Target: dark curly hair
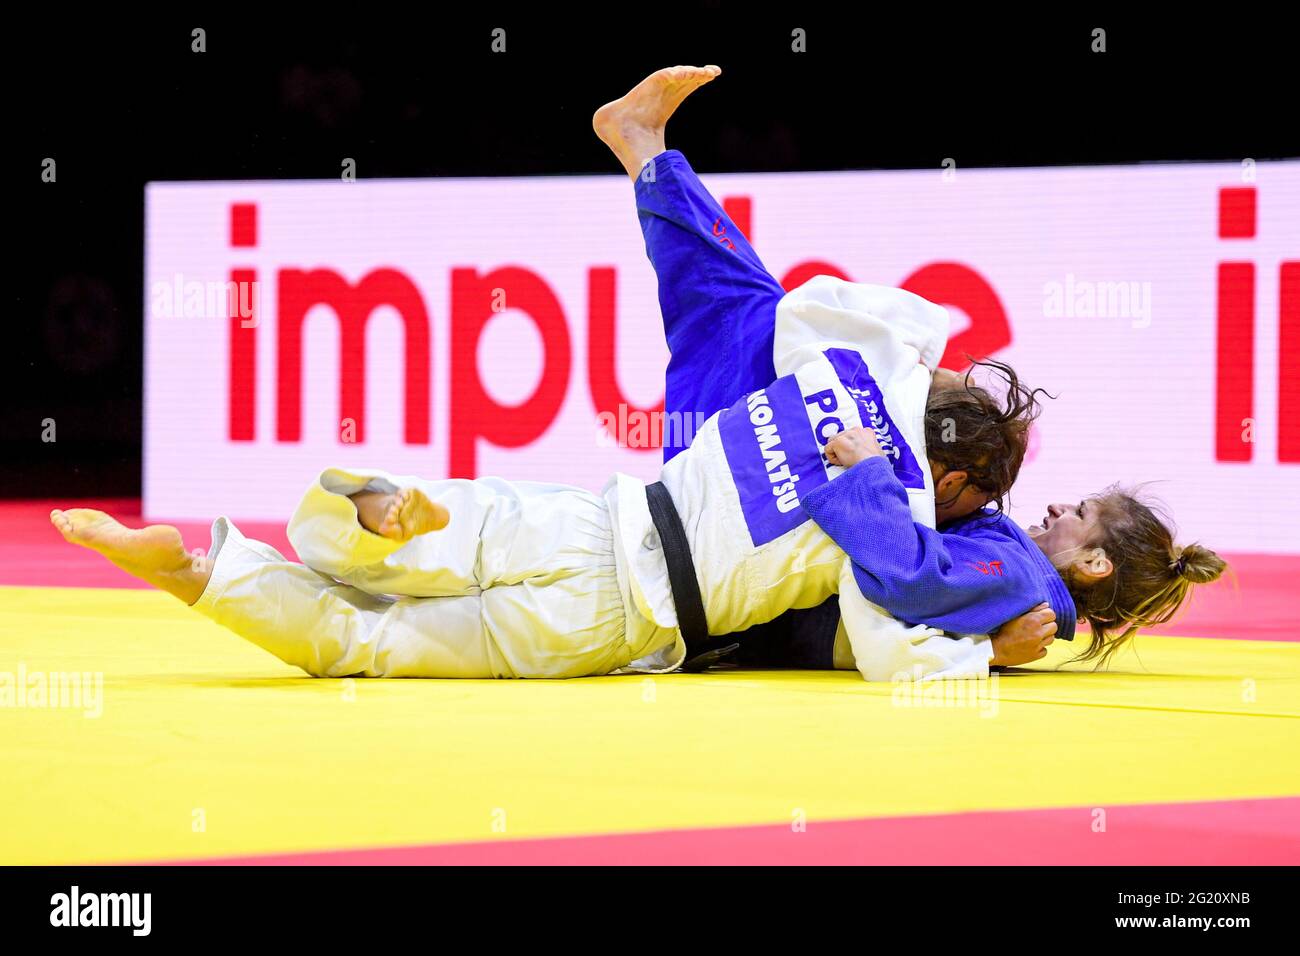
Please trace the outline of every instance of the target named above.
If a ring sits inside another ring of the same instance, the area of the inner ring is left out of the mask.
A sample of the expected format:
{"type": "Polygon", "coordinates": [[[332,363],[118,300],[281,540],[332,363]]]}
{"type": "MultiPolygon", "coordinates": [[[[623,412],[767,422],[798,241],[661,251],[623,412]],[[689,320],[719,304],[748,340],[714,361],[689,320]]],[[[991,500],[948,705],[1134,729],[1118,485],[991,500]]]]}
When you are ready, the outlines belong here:
{"type": "Polygon", "coordinates": [[[963,380],[963,387],[931,391],[924,416],[928,458],[948,470],[966,471],[970,484],[990,495],[996,511],[1003,511],[1006,496],[1017,477],[1025,455],[1030,427],[1041,411],[1038,395],[1052,396],[1043,389],[1030,389],[1009,365],[989,359],[972,363],[963,380]],[[988,370],[1003,384],[1001,400],[987,388],[972,383],[971,376],[976,367],[988,370]]]}

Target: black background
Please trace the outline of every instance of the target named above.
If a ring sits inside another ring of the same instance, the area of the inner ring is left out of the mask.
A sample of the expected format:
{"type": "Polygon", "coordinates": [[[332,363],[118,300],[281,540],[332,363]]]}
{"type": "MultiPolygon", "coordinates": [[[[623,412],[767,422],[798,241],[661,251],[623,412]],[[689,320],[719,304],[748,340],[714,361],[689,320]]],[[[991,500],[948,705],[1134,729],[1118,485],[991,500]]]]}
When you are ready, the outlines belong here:
{"type": "Polygon", "coordinates": [[[5,412],[0,421],[0,495],[138,494],[140,485],[143,282],[143,187],[150,180],[336,178],[343,156],[356,158],[358,177],[490,176],[618,172],[618,166],[590,130],[590,114],[655,68],[676,63],[718,63],[725,72],[668,130],[702,172],[933,167],[952,156],[959,167],[1278,158],[1300,155],[1294,49],[1280,13],[1252,7],[1181,22],[1094,10],[1076,15],[952,12],[933,4],[885,17],[864,5],[710,3],[529,7],[476,6],[458,15],[401,8],[298,9],[282,23],[269,11],[219,18],[200,13],[94,16],[55,9],[9,32],[6,71],[13,138],[6,152],[11,199],[8,340],[0,355],[5,412]],[[1092,28],[1107,29],[1107,53],[1090,52],[1092,28]],[[40,181],[44,158],[57,161],[57,183],[40,181]],[[793,28],[806,30],[807,53],[791,52],[793,28]],[[506,53],[490,51],[494,27],[506,29],[506,53]],[[206,29],[206,53],[191,52],[193,28],[206,29]],[[45,418],[57,421],[58,442],[40,441],[45,418]]]}
{"type": "Polygon", "coordinates": [[[1237,867],[873,867],[868,858],[851,870],[783,872],[732,867],[721,875],[706,869],[625,868],[616,877],[622,894],[609,895],[610,876],[583,866],[543,880],[536,872],[373,868],[342,873],[331,867],[53,867],[0,870],[0,920],[7,943],[63,943],[51,953],[84,947],[109,952],[190,942],[238,944],[257,952],[273,944],[295,944],[294,953],[317,941],[367,952],[397,948],[428,950],[471,945],[526,952],[556,948],[626,950],[629,936],[697,950],[705,940],[724,952],[817,949],[833,941],[911,953],[979,951],[1006,942],[1013,952],[1072,949],[1094,941],[1128,940],[1127,949],[1176,947],[1177,952],[1229,952],[1285,937],[1293,922],[1284,869],[1237,867]],[[76,884],[80,893],[151,892],[152,932],[137,939],[125,928],[50,927],[51,898],[76,884]],[[1116,917],[1249,918],[1249,927],[1169,928],[1116,927],[1116,917]],[[646,920],[623,902],[665,895],[680,912],[646,920]],[[1194,894],[1248,894],[1248,902],[1164,903],[1169,891],[1188,899],[1194,894]],[[1118,902],[1120,893],[1160,898],[1153,906],[1118,902]],[[840,908],[807,904],[838,899],[840,908]]]}

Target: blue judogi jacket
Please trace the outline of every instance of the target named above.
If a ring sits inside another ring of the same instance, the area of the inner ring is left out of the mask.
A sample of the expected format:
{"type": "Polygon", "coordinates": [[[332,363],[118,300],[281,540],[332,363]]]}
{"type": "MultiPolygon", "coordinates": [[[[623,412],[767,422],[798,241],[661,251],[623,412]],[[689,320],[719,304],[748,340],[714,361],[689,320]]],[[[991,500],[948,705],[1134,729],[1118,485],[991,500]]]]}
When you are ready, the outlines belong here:
{"type": "MultiPolygon", "coordinates": [[[[1025,533],[1003,516],[984,512],[946,526],[942,534],[914,526],[902,486],[872,459],[855,466],[803,499],[808,514],[850,555],[863,595],[904,622],[929,624],[962,634],[986,633],[1046,600],[1057,614],[1058,638],[1073,639],[1075,606],[1058,574],[1025,533]]],[[[709,416],[778,378],[774,364],[775,312],[785,292],[720,203],[705,188],[679,151],[669,150],[654,158],[654,177],[637,176],[634,187],[647,253],[657,273],[660,305],[671,355],[666,374],[666,412],[709,416]]],[[[839,615],[838,597],[817,607],[789,611],[772,621],[747,630],[735,657],[740,663],[772,667],[832,668],[839,615]]],[[[690,443],[690,437],[664,435],[665,462],[690,443]]],[[[719,637],[714,644],[730,643],[730,637],[719,637]]]]}
{"type": "Polygon", "coordinates": [[[885,458],[871,457],[851,467],[834,480],[803,495],[802,504],[809,515],[852,559],[855,578],[864,596],[903,622],[932,626],[960,634],[985,634],[1045,601],[1057,615],[1057,637],[1072,641],[1076,625],[1075,605],[1062,578],[1031,538],[1004,514],[982,510],[949,525],[942,532],[914,523],[905,491],[885,458]]]}

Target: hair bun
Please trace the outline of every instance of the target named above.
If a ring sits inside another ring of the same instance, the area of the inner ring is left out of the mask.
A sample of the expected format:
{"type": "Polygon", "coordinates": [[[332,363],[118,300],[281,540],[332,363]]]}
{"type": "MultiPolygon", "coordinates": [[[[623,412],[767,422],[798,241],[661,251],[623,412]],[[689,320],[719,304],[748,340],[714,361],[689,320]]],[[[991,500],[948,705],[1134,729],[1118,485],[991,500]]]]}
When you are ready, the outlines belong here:
{"type": "Polygon", "coordinates": [[[1218,579],[1226,567],[1226,563],[1213,551],[1198,544],[1190,544],[1181,549],[1171,568],[1178,576],[1194,584],[1209,583],[1218,579]]]}

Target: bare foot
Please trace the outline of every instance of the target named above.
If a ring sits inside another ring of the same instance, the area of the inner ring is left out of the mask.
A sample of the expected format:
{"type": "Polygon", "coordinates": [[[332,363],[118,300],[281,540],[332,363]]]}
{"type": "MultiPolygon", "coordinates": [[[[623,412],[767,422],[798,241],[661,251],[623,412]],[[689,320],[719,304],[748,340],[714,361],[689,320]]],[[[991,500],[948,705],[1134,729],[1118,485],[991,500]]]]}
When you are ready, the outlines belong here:
{"type": "Polygon", "coordinates": [[[191,605],[202,595],[211,573],[210,562],[195,559],[186,552],[179,530],[169,525],[151,525],[139,530],[126,528],[106,513],[90,509],[70,509],[66,511],[56,509],[51,512],[50,520],[67,541],[97,551],[118,567],[191,605]]]}
{"type": "Polygon", "coordinates": [[[631,178],[636,179],[645,162],[665,150],[664,129],[667,121],[684,99],[698,87],[716,78],[722,72],[718,66],[703,67],[677,66],[658,70],[643,80],[624,96],[601,107],[593,116],[593,128],[600,139],[611,148],[631,178]]]}
{"type": "Polygon", "coordinates": [[[446,527],[450,520],[450,513],[444,506],[432,501],[420,489],[406,488],[391,494],[365,492],[352,496],[357,506],[359,522],[372,532],[396,541],[406,541],[416,536],[446,527]]]}

